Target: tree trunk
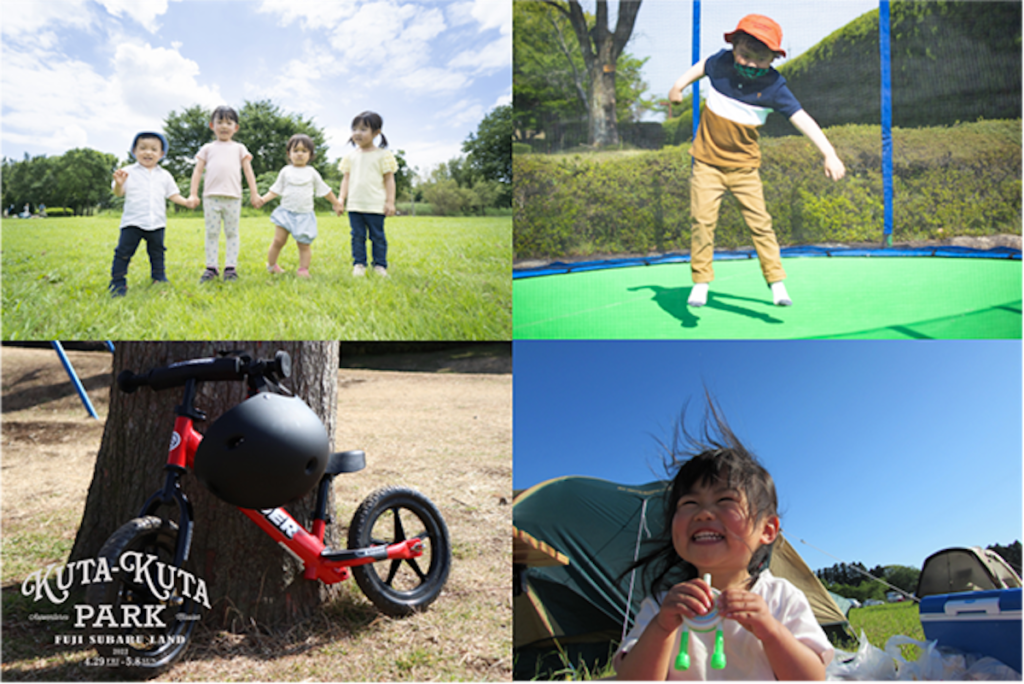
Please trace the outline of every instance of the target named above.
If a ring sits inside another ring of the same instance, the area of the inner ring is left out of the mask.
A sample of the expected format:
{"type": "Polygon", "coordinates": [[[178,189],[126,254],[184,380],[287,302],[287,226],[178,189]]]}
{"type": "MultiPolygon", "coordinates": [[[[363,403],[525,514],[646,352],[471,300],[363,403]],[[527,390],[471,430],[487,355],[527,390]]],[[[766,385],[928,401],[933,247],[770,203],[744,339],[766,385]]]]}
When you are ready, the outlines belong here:
{"type": "MultiPolygon", "coordinates": [[[[206,582],[212,608],[203,619],[214,628],[249,623],[250,619],[266,627],[289,624],[311,612],[335,595],[336,588],[302,578],[302,566],[235,508],[212,495],[190,473],[182,478],[182,488],[194,508],[195,528],[191,554],[194,572],[206,582]]],[[[115,386],[111,390],[110,408],[81,523],[70,559],[94,558],[105,540],[122,524],[137,516],[145,500],[162,486],[175,408],[181,402],[183,387],[156,392],[146,387],[126,395],[115,386]]],[[[276,350],[285,349],[292,357],[292,375],[284,384],[311,407],[323,422],[334,445],[339,347],[338,342],[230,342],[121,342],[116,345],[113,360],[113,377],[126,369],[139,373],[178,361],[215,356],[220,351],[239,350],[259,358],[272,358],[276,350]]],[[[195,405],[207,414],[206,426],[246,397],[246,382],[199,382],[195,405]]],[[[308,525],[315,503],[315,490],[286,508],[300,524],[308,525]]],[[[328,525],[324,542],[330,547],[343,547],[338,525],[328,525]]],[[[334,511],[334,494],[330,494],[327,511],[334,511]]],[[[198,431],[205,432],[204,424],[197,424],[198,431]]],[[[168,514],[176,520],[177,511],[168,514]]]]}
{"type": "Polygon", "coordinates": [[[569,0],[568,10],[553,0],[544,1],[568,15],[578,39],[590,81],[588,143],[595,146],[617,145],[619,141],[616,110],[615,79],[616,64],[631,35],[642,0],[620,0],[615,31],[609,31],[607,0],[597,0],[596,7],[595,23],[592,29],[588,29],[585,15],[578,0],[569,0]]]}

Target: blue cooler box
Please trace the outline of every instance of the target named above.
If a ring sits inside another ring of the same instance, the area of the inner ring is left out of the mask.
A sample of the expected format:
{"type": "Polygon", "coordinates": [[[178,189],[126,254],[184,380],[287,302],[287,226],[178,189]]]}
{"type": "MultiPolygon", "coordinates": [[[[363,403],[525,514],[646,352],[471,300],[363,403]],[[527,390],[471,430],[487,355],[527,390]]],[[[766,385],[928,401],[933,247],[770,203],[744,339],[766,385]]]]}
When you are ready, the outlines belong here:
{"type": "Polygon", "coordinates": [[[1021,672],[1022,656],[1022,588],[1015,588],[926,596],[919,603],[920,616],[926,639],[938,641],[938,645],[993,657],[1017,671],[1021,672]]]}

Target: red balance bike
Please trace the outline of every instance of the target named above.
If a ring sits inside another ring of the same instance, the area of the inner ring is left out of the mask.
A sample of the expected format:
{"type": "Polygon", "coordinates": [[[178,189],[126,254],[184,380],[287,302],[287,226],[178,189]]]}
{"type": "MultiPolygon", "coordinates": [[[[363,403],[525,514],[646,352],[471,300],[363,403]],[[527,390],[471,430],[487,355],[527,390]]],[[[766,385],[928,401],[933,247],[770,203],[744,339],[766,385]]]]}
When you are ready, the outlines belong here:
{"type": "Polygon", "coordinates": [[[304,565],[304,578],[333,584],[354,575],[357,584],[378,609],[389,616],[407,616],[425,608],[437,598],[445,584],[452,564],[448,529],[436,506],[418,491],[400,486],[377,489],[361,503],[351,520],[347,550],[324,547],[328,493],[336,475],[359,471],[366,465],[363,451],[330,452],[325,428],[313,411],[297,397],[287,396],[279,381],[290,376],[290,356],[279,350],[273,359],[261,360],[239,355],[191,360],[137,374],[124,370],[117,379],[120,390],[129,394],[144,386],[156,391],[184,387],[182,404],[177,406],[164,486],[144,503],[138,517],[122,525],[104,544],[96,561],[110,569],[109,576],[89,585],[86,598],[103,631],[94,626],[92,642],[99,652],[99,662],[133,676],[150,677],[167,669],[184,653],[203,604],[209,606],[204,584],[187,569],[193,529],[193,508],[179,486],[181,478],[189,469],[218,497],[234,505],[304,565]],[[207,417],[195,405],[197,382],[247,380],[248,398],[222,415],[203,435],[193,425],[207,417]],[[311,529],[307,530],[282,507],[317,487],[317,496],[311,529]],[[156,514],[162,508],[177,509],[177,521],[156,514]]]}

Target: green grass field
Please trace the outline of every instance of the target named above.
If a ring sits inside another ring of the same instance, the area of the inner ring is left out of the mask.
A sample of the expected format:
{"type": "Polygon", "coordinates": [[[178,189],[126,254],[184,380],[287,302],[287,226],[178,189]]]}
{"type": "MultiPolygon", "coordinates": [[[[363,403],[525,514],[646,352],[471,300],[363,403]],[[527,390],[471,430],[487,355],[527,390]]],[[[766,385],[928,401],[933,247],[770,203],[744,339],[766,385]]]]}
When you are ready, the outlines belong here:
{"type": "MultiPolygon", "coordinates": [[[[320,215],[309,281],[294,276],[299,257],[293,240],[284,249],[278,262],[288,273],[272,277],[264,267],[273,229],[268,217],[242,217],[238,281],[198,284],[205,262],[203,218],[170,218],[165,240],[168,284],[151,284],[145,244],[141,244],[130,264],[127,297],[112,299],[107,290],[114,249],[118,240],[120,215],[34,220],[5,219],[2,224],[2,340],[143,339],[507,340],[511,338],[511,218],[394,217],[387,220],[389,277],[385,280],[370,273],[360,280],[351,276],[351,250],[347,216],[320,215]]],[[[223,269],[224,241],[221,236],[220,258],[223,269]]]]}

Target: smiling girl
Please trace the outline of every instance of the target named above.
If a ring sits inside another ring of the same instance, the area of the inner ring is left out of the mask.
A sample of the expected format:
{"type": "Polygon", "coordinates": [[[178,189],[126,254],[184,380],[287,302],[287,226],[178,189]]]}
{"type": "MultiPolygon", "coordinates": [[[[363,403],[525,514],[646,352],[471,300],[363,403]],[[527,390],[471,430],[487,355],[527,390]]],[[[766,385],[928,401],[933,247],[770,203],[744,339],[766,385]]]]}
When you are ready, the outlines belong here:
{"type": "Polygon", "coordinates": [[[671,453],[671,467],[679,469],[667,493],[666,520],[657,550],[634,564],[652,577],[650,595],[644,600],[634,626],[614,659],[619,679],[636,680],[690,679],[824,679],[826,666],[834,652],[802,592],[785,579],[774,577],[768,568],[772,546],[780,530],[776,490],[770,474],[737,439],[711,400],[709,413],[701,440],[689,436],[680,418],[678,437],[671,453]],[[713,636],[695,633],[689,639],[692,667],[681,671],[672,666],[681,645],[679,631],[684,619],[708,615],[715,607],[721,617],[727,666],[721,670],[708,670],[713,636]],[[700,578],[710,573],[710,585],[700,578]]]}

